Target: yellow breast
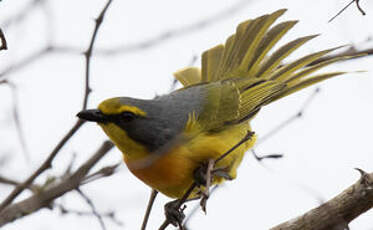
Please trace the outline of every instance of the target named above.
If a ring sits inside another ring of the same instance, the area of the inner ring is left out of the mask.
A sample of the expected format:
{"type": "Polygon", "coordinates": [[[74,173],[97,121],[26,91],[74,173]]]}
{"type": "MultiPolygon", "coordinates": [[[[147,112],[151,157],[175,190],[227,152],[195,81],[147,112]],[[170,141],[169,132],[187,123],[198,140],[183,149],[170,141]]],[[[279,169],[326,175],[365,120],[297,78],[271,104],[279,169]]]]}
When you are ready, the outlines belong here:
{"type": "MultiPolygon", "coordinates": [[[[194,138],[178,144],[159,156],[154,157],[150,152],[147,157],[137,158],[129,157],[124,151],[124,159],[131,172],[149,186],[170,197],[175,198],[181,198],[185,192],[193,182],[193,172],[199,166],[210,159],[216,159],[240,141],[247,132],[247,126],[238,126],[225,131],[211,134],[202,133],[194,138]]],[[[256,136],[238,148],[217,164],[216,167],[227,169],[227,171],[232,178],[236,178],[236,170],[241,161],[244,154],[255,142],[256,136]]],[[[219,178],[212,183],[221,183],[223,179],[219,178]]]]}

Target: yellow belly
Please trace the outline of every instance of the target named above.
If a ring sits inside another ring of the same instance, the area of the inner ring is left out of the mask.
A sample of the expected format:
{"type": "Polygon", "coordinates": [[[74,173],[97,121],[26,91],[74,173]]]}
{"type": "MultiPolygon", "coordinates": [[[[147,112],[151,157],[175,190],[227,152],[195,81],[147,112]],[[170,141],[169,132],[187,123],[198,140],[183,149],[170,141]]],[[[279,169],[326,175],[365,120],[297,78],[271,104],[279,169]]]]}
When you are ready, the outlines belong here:
{"type": "MultiPolygon", "coordinates": [[[[186,142],[175,146],[161,156],[156,158],[150,158],[149,162],[143,159],[144,165],[138,164],[137,160],[128,159],[124,153],[124,159],[131,172],[149,186],[170,197],[175,198],[181,198],[186,191],[193,182],[193,172],[201,163],[206,162],[210,159],[216,159],[227,151],[241,140],[246,134],[247,127],[239,126],[225,131],[212,134],[201,134],[186,142]]],[[[236,170],[240,163],[245,152],[254,145],[256,138],[254,135],[251,140],[242,145],[217,164],[215,167],[227,169],[227,171],[232,178],[236,178],[236,170]]],[[[223,178],[218,178],[212,183],[219,183],[223,181],[223,178]]]]}

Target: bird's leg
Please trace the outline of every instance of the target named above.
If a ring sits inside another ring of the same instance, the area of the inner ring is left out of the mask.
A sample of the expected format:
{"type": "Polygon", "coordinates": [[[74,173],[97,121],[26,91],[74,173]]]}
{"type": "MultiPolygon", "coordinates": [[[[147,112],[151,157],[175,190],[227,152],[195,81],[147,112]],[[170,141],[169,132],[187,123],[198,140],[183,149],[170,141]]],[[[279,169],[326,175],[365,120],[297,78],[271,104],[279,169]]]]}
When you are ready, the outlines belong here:
{"type": "MultiPolygon", "coordinates": [[[[178,227],[182,228],[182,223],[185,217],[184,210],[186,207],[186,205],[181,206],[180,204],[181,200],[180,199],[176,199],[176,200],[166,203],[166,205],[164,207],[166,218],[169,222],[170,223],[176,227],[176,226],[180,226],[178,227]]],[[[184,203],[186,202],[193,201],[201,198],[200,197],[200,196],[197,197],[185,200],[184,203]]]]}
{"type": "Polygon", "coordinates": [[[185,216],[184,212],[183,212],[186,207],[185,205],[181,207],[180,206],[180,200],[179,199],[166,203],[165,207],[164,205],[165,214],[166,218],[169,222],[170,223],[176,227],[178,227],[176,226],[182,227],[182,221],[184,220],[185,216]]]}
{"type": "Polygon", "coordinates": [[[210,190],[209,189],[212,183],[214,176],[221,177],[227,180],[231,180],[233,179],[228,173],[226,168],[214,168],[215,164],[216,161],[214,159],[210,159],[207,163],[208,164],[203,164],[194,171],[194,179],[197,184],[200,187],[204,185],[205,189],[201,191],[201,198],[200,205],[203,211],[206,213],[206,204],[210,194],[210,190]]]}

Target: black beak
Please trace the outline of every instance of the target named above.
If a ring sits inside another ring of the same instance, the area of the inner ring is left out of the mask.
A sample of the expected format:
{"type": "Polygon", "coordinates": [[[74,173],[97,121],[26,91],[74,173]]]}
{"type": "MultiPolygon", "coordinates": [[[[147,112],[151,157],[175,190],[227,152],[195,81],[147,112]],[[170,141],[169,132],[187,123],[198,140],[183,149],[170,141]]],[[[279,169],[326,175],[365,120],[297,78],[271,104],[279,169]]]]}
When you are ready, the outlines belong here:
{"type": "Polygon", "coordinates": [[[104,122],[106,121],[106,117],[105,116],[100,110],[94,109],[90,109],[88,110],[84,110],[78,113],[77,116],[78,117],[81,119],[88,121],[97,122],[104,122]]]}

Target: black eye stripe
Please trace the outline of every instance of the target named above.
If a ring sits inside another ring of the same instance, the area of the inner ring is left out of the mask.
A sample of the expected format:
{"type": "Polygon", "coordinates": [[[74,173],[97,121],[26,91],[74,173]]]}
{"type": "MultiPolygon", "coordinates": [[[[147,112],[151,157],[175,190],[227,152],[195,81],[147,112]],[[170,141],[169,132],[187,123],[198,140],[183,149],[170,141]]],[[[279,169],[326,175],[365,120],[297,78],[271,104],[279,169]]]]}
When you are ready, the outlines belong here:
{"type": "Polygon", "coordinates": [[[118,114],[119,119],[126,121],[131,121],[135,119],[136,117],[136,115],[135,114],[131,112],[126,111],[124,112],[120,113],[122,114],[118,114]]]}
{"type": "Polygon", "coordinates": [[[129,122],[137,118],[138,117],[137,115],[133,113],[128,111],[124,111],[124,112],[118,114],[112,115],[107,115],[107,119],[112,122],[129,122]]]}

